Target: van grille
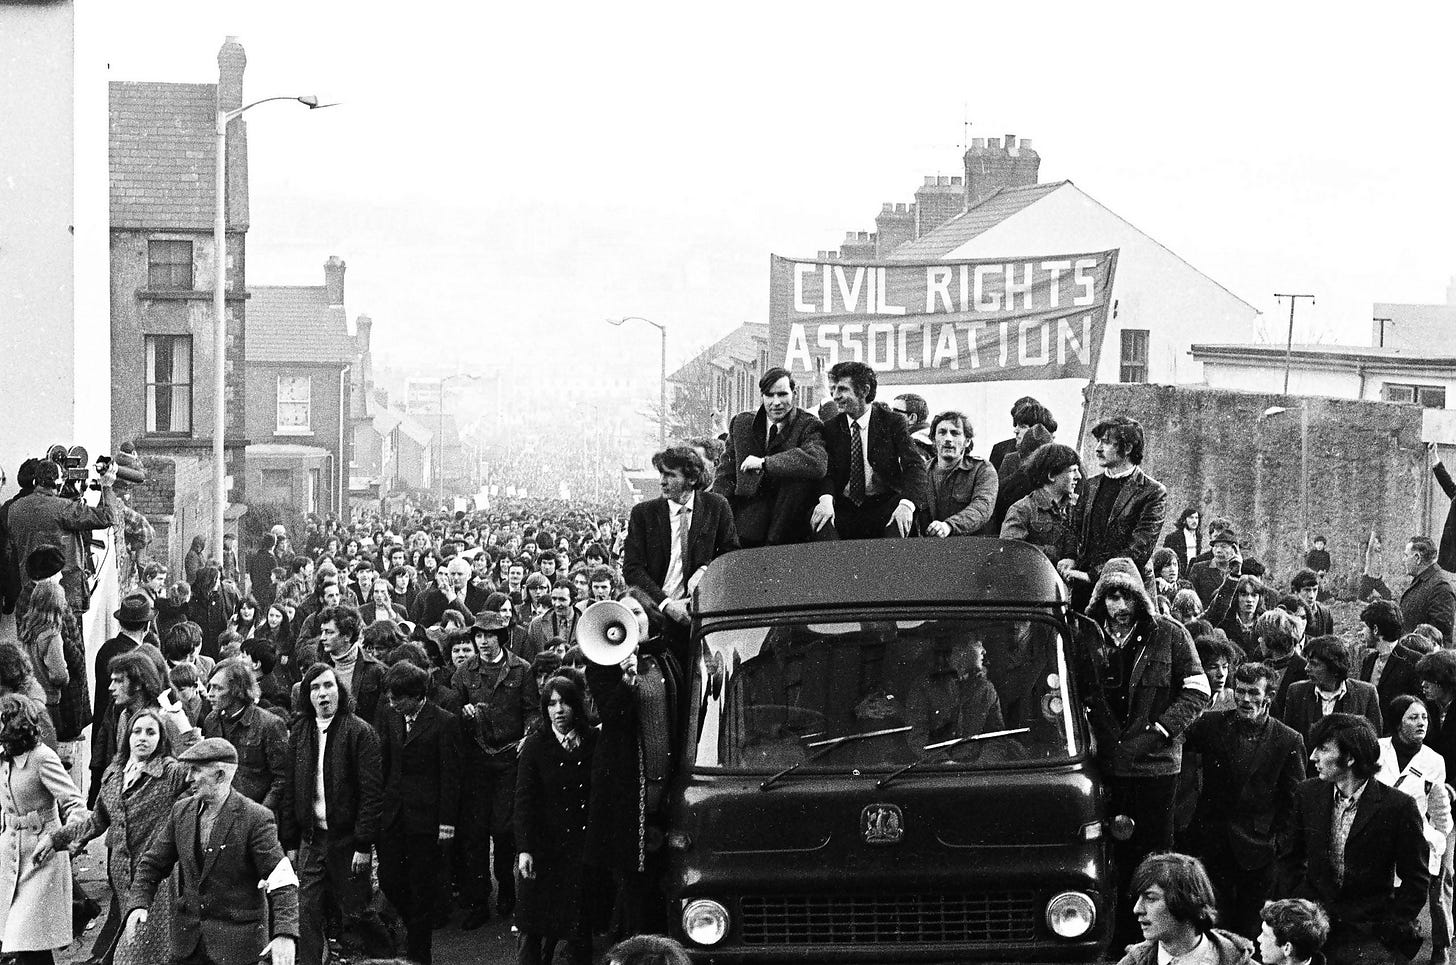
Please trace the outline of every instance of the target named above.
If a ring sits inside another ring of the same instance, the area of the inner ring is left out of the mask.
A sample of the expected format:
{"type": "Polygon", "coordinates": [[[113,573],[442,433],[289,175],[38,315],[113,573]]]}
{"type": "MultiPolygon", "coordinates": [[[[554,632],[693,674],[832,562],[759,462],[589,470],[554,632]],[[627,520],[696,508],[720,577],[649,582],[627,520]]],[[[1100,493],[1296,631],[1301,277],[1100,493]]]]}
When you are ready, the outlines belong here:
{"type": "Polygon", "coordinates": [[[982,894],[830,895],[826,894],[745,896],[740,899],[742,942],[754,945],[879,944],[904,943],[1000,944],[1033,941],[1038,906],[1034,892],[982,894]]]}

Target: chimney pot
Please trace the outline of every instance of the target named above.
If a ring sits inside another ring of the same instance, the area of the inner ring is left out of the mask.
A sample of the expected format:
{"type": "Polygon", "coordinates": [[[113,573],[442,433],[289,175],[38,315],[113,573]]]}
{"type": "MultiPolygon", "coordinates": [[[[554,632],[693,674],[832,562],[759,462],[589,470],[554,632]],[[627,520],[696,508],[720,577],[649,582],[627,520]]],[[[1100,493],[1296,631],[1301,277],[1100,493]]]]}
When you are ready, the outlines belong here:
{"type": "Polygon", "coordinates": [[[344,302],[344,279],[346,267],[346,263],[336,255],[331,255],[326,261],[324,267],[326,295],[330,306],[342,306],[344,302]]]}
{"type": "Polygon", "coordinates": [[[993,150],[1001,151],[1001,143],[999,138],[987,138],[987,148],[993,150]]]}
{"type": "Polygon", "coordinates": [[[935,186],[936,182],[936,176],[924,176],[924,186],[935,186]]]}
{"type": "Polygon", "coordinates": [[[964,180],[962,176],[951,176],[950,181],[951,186],[962,186],[964,180]]]}
{"type": "Polygon", "coordinates": [[[894,206],[891,202],[883,202],[882,205],[882,213],[892,213],[894,206]]]}
{"type": "Polygon", "coordinates": [[[862,242],[871,240],[871,236],[869,232],[865,231],[859,231],[857,234],[857,240],[862,242]]]}
{"type": "Polygon", "coordinates": [[[1004,140],[1007,150],[1016,148],[1016,136],[1012,134],[1006,134],[1004,140]]]}
{"type": "Polygon", "coordinates": [[[903,214],[903,213],[907,213],[907,207],[905,203],[895,203],[895,212],[903,214]]]}
{"type": "Polygon", "coordinates": [[[977,137],[972,139],[972,149],[984,149],[986,145],[986,138],[977,137]]]}
{"type": "Polygon", "coordinates": [[[856,232],[851,230],[846,232],[846,242],[852,242],[856,240],[856,232]]]}
{"type": "Polygon", "coordinates": [[[939,176],[937,180],[939,186],[949,186],[950,180],[948,176],[939,176]]]}
{"type": "Polygon", "coordinates": [[[1023,152],[1027,152],[1032,150],[1032,143],[1031,139],[1023,138],[1020,142],[1020,147],[1023,152]]]}

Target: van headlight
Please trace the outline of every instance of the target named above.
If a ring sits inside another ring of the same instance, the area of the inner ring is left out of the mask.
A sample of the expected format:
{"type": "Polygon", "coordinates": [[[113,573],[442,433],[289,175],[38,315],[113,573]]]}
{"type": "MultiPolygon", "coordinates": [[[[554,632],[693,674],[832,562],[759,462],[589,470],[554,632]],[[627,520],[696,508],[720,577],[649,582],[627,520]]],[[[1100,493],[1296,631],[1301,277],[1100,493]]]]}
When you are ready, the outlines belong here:
{"type": "Polygon", "coordinates": [[[1078,892],[1065,892],[1056,896],[1048,903],[1046,911],[1046,922],[1053,933],[1062,938],[1071,939],[1082,937],[1090,931],[1096,920],[1095,904],[1088,895],[1078,892]]]}
{"type": "Polygon", "coordinates": [[[682,913],[682,927],[685,934],[692,942],[701,945],[713,945],[723,940],[729,930],[729,914],[723,905],[710,899],[699,898],[687,902],[682,913]]]}

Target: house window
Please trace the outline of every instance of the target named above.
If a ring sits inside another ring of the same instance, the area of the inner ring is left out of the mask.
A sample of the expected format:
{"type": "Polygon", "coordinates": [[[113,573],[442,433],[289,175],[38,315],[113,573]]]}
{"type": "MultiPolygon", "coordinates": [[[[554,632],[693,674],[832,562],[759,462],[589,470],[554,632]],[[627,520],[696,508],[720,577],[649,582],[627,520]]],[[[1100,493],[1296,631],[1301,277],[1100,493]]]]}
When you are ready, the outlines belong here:
{"type": "Polygon", "coordinates": [[[1120,381],[1124,383],[1144,383],[1148,382],[1149,330],[1124,330],[1121,334],[1121,352],[1120,381]]]}
{"type": "Polygon", "coordinates": [[[146,384],[146,432],[188,436],[191,432],[192,377],[191,366],[191,336],[159,336],[144,336],[146,384]]]}
{"type": "Polygon", "coordinates": [[[1444,409],[1446,401],[1446,388],[1442,386],[1390,383],[1385,383],[1382,388],[1383,401],[1405,403],[1414,403],[1426,408],[1444,409]]]}
{"type": "Polygon", "coordinates": [[[156,289],[193,290],[193,242],[183,240],[150,240],[148,244],[148,288],[156,289]]]}
{"type": "Polygon", "coordinates": [[[277,376],[277,408],[276,435],[302,435],[311,434],[311,376],[277,376]]]}

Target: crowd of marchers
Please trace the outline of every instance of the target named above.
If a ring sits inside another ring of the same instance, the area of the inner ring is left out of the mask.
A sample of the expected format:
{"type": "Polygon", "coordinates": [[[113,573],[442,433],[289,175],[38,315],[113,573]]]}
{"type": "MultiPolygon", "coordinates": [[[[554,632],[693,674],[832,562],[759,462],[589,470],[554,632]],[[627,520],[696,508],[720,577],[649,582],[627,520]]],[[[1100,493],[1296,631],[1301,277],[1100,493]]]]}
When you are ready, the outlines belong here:
{"type": "MultiPolygon", "coordinates": [[[[1012,409],[1013,437],[977,457],[970,419],[909,394],[881,404],[874,370],[852,361],[831,369],[832,399],[816,414],[795,406],[793,376],[774,368],[761,379],[762,406],[734,417],[724,438],[693,440],[655,455],[663,496],[636,504],[625,522],[600,507],[544,501],[472,512],[407,512],[277,526],[247,552],[195,542],[180,575],[138,553],[116,617],[121,629],[86,667],[79,617],[85,609],[84,534],[119,524],[125,514],[104,475],[97,504],[61,496],[55,464],[26,462],[18,495],[0,508],[0,597],[16,611],[19,641],[0,646],[0,954],[44,963],[89,916],[71,878],[69,854],[103,837],[114,906],[91,952],[98,962],[251,962],[267,946],[275,963],[327,961],[334,936],[367,954],[430,962],[433,930],[512,918],[521,962],[590,961],[592,942],[666,930],[654,884],[664,856],[663,791],[673,765],[672,724],[682,709],[693,591],[714,558],[743,547],[839,539],[998,536],[1038,546],[1097,629],[1073,653],[1113,813],[1133,820],[1114,847],[1120,892],[1114,948],[1134,962],[1210,962],[1262,961],[1405,962],[1427,938],[1434,964],[1445,963],[1451,942],[1452,802],[1445,761],[1456,752],[1456,597],[1446,570],[1456,556],[1456,527],[1404,544],[1410,588],[1357,606],[1361,646],[1348,646],[1324,590],[1331,556],[1318,539],[1300,571],[1279,578],[1242,550],[1241,531],[1260,521],[1204,520],[1197,506],[1171,517],[1165,489],[1142,465],[1157,448],[1130,414],[1094,425],[1096,467],[1085,468],[1045,405],[1024,398],[1012,409]],[[578,629],[588,606],[616,599],[638,623],[639,646],[618,666],[586,661],[578,629]]],[[[963,700],[985,699],[984,666],[954,668],[963,700]]]]}

